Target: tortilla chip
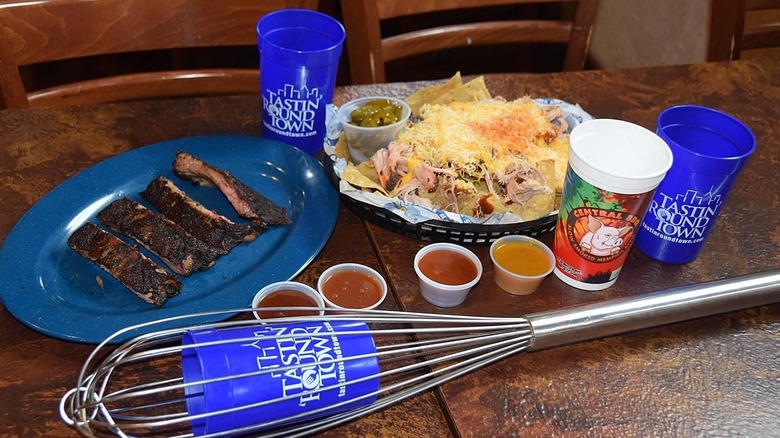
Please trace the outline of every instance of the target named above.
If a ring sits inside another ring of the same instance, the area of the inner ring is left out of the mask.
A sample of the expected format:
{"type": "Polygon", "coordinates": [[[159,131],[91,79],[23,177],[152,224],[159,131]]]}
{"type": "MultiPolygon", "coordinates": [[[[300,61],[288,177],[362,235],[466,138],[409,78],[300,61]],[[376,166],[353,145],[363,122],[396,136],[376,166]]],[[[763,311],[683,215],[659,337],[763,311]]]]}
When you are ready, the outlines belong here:
{"type": "Polygon", "coordinates": [[[523,204],[509,203],[505,204],[494,194],[475,194],[463,200],[459,199],[460,207],[464,213],[473,215],[479,217],[486,217],[490,215],[505,212],[511,213],[519,217],[523,221],[530,221],[545,216],[551,212],[553,208],[553,204],[555,197],[550,191],[549,193],[540,193],[534,196],[523,204]]]}
{"type": "Polygon", "coordinates": [[[440,96],[430,103],[437,104],[444,104],[444,105],[455,102],[478,101],[488,99],[492,97],[486,86],[484,79],[484,76],[480,76],[459,87],[454,88],[440,96]]]}
{"type": "Polygon", "coordinates": [[[334,153],[337,157],[349,160],[351,160],[348,147],[346,142],[345,137],[343,132],[340,132],[338,140],[334,147],[334,153]]]}
{"type": "Polygon", "coordinates": [[[536,195],[528,201],[521,205],[513,204],[512,210],[525,221],[535,220],[549,214],[554,208],[555,194],[551,191],[548,193],[541,193],[536,195]]]}
{"type": "Polygon", "coordinates": [[[387,196],[387,193],[381,185],[365,174],[357,167],[350,163],[348,163],[341,176],[341,179],[353,185],[366,189],[371,189],[379,191],[387,196]]]}
{"type": "Polygon", "coordinates": [[[555,160],[551,159],[545,159],[537,162],[535,166],[542,176],[547,186],[551,188],[554,192],[553,208],[558,205],[560,205],[562,194],[562,184],[557,181],[555,160]]]}
{"type": "Polygon", "coordinates": [[[413,115],[419,115],[419,109],[424,103],[429,103],[452,90],[463,86],[460,72],[457,72],[454,76],[444,83],[420,89],[405,99],[406,103],[410,106],[413,115]]]}
{"type": "Polygon", "coordinates": [[[555,160],[551,159],[546,159],[538,161],[535,165],[536,170],[537,169],[544,179],[544,181],[548,187],[553,188],[557,192],[562,191],[562,185],[557,184],[556,169],[555,164],[555,160]]]}
{"type": "Polygon", "coordinates": [[[476,217],[485,217],[495,213],[507,211],[495,195],[472,192],[464,194],[459,194],[458,198],[458,206],[460,213],[476,217]]]}
{"type": "Polygon", "coordinates": [[[468,89],[473,100],[491,99],[492,95],[487,88],[484,76],[478,76],[477,78],[473,79],[463,86],[468,89]]]}
{"type": "Polygon", "coordinates": [[[360,163],[356,166],[357,170],[376,184],[380,184],[379,176],[376,170],[372,161],[367,161],[360,163]]]}
{"type": "Polygon", "coordinates": [[[480,76],[464,84],[462,82],[461,72],[457,72],[454,76],[444,83],[420,89],[408,97],[406,101],[410,106],[413,114],[419,116],[421,107],[425,104],[447,104],[452,102],[467,101],[475,101],[489,99],[492,97],[485,84],[484,76],[480,76]]]}

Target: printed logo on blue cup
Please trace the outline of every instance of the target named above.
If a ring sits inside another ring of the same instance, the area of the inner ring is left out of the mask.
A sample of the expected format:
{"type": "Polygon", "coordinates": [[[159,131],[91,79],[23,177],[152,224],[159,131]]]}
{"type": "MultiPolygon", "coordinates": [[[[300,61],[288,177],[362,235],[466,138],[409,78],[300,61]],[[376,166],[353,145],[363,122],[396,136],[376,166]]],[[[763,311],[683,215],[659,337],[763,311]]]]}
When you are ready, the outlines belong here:
{"type": "Polygon", "coordinates": [[[305,85],[297,89],[291,84],[285,84],[282,88],[275,90],[267,89],[263,95],[263,106],[268,116],[263,121],[264,127],[280,135],[298,138],[317,136],[318,131],[316,127],[316,116],[320,108],[323,97],[318,88],[309,88],[305,85]]]}
{"type": "Polygon", "coordinates": [[[279,380],[283,397],[299,395],[298,406],[304,406],[309,402],[320,399],[322,393],[310,391],[320,388],[338,384],[338,397],[346,396],[346,370],[343,360],[345,359],[338,338],[333,335],[334,331],[328,322],[305,326],[268,325],[254,334],[261,339],[241,346],[257,349],[257,365],[260,370],[280,368],[282,370],[269,373],[272,379],[279,380]],[[290,370],[289,366],[296,366],[290,370]]]}
{"type": "Polygon", "coordinates": [[[673,243],[686,244],[697,244],[705,240],[709,224],[715,219],[722,204],[722,198],[720,193],[713,192],[714,186],[706,193],[701,193],[696,190],[688,190],[683,193],[676,194],[672,193],[657,192],[649,208],[648,212],[642,225],[643,229],[660,238],[673,243]]]}

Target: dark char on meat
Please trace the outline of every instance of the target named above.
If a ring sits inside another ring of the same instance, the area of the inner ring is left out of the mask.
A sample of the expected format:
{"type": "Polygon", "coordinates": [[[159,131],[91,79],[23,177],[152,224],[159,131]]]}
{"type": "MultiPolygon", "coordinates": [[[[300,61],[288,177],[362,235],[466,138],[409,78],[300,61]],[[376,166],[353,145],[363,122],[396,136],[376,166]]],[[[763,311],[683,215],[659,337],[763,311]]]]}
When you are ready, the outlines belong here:
{"type": "Polygon", "coordinates": [[[146,302],[159,307],[165,304],[169,298],[176,295],[180,292],[182,284],[180,280],[130,245],[91,222],[86,222],[71,235],[68,240],[68,245],[79,254],[95,263],[115,278],[132,292],[146,302]]]}
{"type": "Polygon", "coordinates": [[[151,182],[140,195],[167,218],[181,226],[190,234],[221,253],[225,254],[240,243],[254,241],[258,234],[249,224],[238,224],[199,203],[191,198],[179,188],[170,180],[161,176],[151,182]]]}
{"type": "Polygon", "coordinates": [[[199,185],[215,186],[223,193],[234,208],[239,216],[251,220],[256,229],[265,229],[269,225],[286,225],[291,223],[286,210],[253,189],[231,174],[182,151],[178,151],[173,163],[174,173],[178,176],[199,185]]]}
{"type": "Polygon", "coordinates": [[[114,201],[98,213],[97,217],[107,226],[113,230],[134,239],[158,257],[176,273],[187,276],[196,271],[206,269],[213,265],[220,253],[188,233],[180,226],[163,216],[150,210],[138,202],[127,198],[122,198],[114,201]]]}

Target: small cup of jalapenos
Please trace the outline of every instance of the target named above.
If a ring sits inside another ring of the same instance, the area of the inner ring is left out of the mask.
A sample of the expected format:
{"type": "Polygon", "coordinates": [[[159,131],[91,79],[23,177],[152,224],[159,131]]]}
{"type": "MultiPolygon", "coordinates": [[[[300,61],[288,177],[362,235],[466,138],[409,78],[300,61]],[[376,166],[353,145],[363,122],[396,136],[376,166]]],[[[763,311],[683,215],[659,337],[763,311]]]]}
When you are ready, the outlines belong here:
{"type": "Polygon", "coordinates": [[[337,114],[337,118],[341,125],[352,161],[356,164],[369,160],[376,151],[388,145],[407,124],[411,113],[410,107],[402,99],[383,96],[371,96],[353,100],[340,107],[337,114]]]}

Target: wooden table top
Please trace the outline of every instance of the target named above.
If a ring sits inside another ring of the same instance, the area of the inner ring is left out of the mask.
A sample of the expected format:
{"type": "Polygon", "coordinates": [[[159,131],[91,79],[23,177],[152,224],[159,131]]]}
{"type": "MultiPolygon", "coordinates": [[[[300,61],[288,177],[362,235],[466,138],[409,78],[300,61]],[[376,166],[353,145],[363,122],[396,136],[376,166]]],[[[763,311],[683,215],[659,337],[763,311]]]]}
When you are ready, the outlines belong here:
{"type": "MultiPolygon", "coordinates": [[[[325,434],[334,436],[730,436],[771,436],[780,428],[780,305],[771,305],[543,351],[518,354],[325,434]]],[[[486,246],[471,246],[485,265],[485,274],[463,305],[450,309],[435,308],[420,297],[412,262],[415,252],[427,244],[364,221],[342,205],[334,233],[320,254],[296,279],[314,286],[319,275],[332,264],[349,261],[368,264],[383,272],[392,290],[382,307],[424,312],[515,316],[683,285],[780,268],[779,179],[780,59],[559,74],[487,76],[486,83],[493,94],[512,99],[525,95],[560,98],[580,105],[596,117],[628,120],[654,130],[659,111],[674,104],[699,104],[721,109],[745,121],[754,130],[759,146],[738,179],[699,258],[685,266],[657,263],[633,249],[615,286],[596,293],[576,290],[550,275],[535,294],[525,297],[509,295],[495,285],[486,246]]],[[[34,203],[69,177],[102,160],[137,147],[181,137],[210,134],[261,135],[258,96],[232,96],[115,104],[54,110],[0,111],[0,239],[5,239],[14,225],[34,203]]],[[[76,432],[60,421],[57,407],[61,396],[75,384],[76,375],[93,346],[54,339],[29,329],[4,309],[0,312],[0,436],[76,436],[76,432]]],[[[427,82],[340,87],[334,97],[336,105],[358,96],[382,94],[404,97],[427,82]]],[[[540,236],[550,245],[552,234],[540,236]]]]}

